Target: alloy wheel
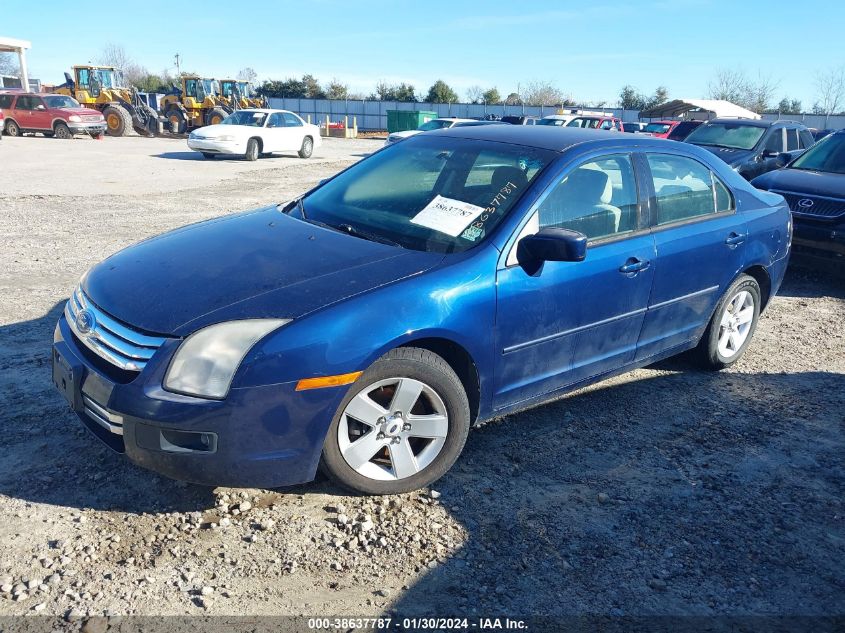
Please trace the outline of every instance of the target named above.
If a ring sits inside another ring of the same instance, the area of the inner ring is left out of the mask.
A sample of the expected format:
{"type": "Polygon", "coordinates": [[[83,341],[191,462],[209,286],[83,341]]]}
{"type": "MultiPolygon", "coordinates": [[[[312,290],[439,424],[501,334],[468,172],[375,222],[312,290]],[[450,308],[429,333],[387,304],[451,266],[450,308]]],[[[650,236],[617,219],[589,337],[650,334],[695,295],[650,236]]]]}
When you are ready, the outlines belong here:
{"type": "Polygon", "coordinates": [[[731,358],[739,352],[748,338],[754,317],[755,310],[754,299],[751,293],[745,290],[741,290],[728,301],[720,321],[718,340],[718,351],[725,358],[731,358]]]}
{"type": "Polygon", "coordinates": [[[362,389],[346,406],[338,424],[337,439],[340,452],[347,464],[363,477],[383,481],[394,481],[411,477],[431,464],[443,449],[449,429],[449,421],[446,407],[442,399],[432,387],[418,380],[405,377],[396,377],[378,381],[362,389]]]}

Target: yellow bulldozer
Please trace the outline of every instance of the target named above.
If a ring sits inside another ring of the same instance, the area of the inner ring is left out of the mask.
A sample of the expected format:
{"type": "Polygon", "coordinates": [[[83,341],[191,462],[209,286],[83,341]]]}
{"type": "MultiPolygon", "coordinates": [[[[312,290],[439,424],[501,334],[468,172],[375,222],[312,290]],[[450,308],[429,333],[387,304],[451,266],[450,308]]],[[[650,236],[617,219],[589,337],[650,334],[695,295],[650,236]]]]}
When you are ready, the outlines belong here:
{"type": "Polygon", "coordinates": [[[119,69],[109,66],[79,65],[72,68],[73,76],[65,72],[66,82],[55,89],[56,93],[73,97],[83,106],[101,111],[106,121],[108,134],[112,136],[125,136],[131,128],[141,135],[152,136],[158,132],[158,114],[142,100],[134,88],[126,86],[122,73],[119,69]]]}
{"type": "Polygon", "coordinates": [[[264,108],[268,107],[267,99],[258,95],[250,82],[246,81],[230,79],[220,79],[221,94],[230,110],[234,110],[248,108],[264,108]]]}
{"type": "Polygon", "coordinates": [[[232,110],[225,98],[221,96],[219,81],[212,79],[189,75],[181,76],[181,86],[177,86],[162,98],[160,105],[160,112],[169,123],[171,132],[183,133],[193,128],[220,123],[232,110]]]}

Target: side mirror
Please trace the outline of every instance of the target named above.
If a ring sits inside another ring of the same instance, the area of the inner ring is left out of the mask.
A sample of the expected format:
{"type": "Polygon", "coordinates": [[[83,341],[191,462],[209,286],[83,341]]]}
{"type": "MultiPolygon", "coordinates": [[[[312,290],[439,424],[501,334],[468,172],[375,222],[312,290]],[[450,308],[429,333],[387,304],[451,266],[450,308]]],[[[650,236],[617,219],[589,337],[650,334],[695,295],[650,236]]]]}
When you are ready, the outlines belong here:
{"type": "Polygon", "coordinates": [[[763,159],[773,158],[772,157],[778,156],[779,153],[773,150],[768,149],[764,149],[761,155],[763,159]]]}
{"type": "Polygon", "coordinates": [[[563,261],[574,262],[583,261],[586,256],[587,237],[581,233],[567,229],[549,227],[541,229],[539,233],[522,238],[517,245],[517,260],[524,269],[532,275],[537,273],[545,261],[563,261]]]}
{"type": "Polygon", "coordinates": [[[778,168],[784,167],[792,160],[793,156],[788,152],[782,152],[777,155],[776,162],[778,168]]]}
{"type": "Polygon", "coordinates": [[[43,104],[39,104],[34,108],[38,111],[42,111],[46,110],[46,108],[43,104]]]}

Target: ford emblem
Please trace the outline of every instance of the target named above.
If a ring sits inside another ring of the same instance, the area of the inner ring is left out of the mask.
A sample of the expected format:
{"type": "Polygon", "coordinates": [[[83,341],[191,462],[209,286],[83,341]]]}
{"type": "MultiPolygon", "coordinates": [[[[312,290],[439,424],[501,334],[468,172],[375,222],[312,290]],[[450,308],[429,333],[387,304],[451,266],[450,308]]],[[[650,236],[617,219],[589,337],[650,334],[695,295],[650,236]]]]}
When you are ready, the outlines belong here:
{"type": "Polygon", "coordinates": [[[805,198],[798,201],[798,206],[806,209],[810,208],[814,205],[814,201],[813,200],[808,198],[805,198]]]}
{"type": "Polygon", "coordinates": [[[79,333],[85,335],[93,331],[96,325],[96,320],[94,315],[89,309],[83,309],[77,313],[75,320],[76,327],[79,333]]]}

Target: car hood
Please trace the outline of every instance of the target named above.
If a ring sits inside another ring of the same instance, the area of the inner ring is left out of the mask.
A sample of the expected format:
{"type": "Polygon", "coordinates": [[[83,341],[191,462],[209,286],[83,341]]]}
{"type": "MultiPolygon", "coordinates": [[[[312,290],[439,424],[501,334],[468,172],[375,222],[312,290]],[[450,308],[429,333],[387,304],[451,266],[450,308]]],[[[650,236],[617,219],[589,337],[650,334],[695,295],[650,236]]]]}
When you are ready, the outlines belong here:
{"type": "Polygon", "coordinates": [[[754,154],[753,150],[736,149],[706,145],[695,145],[709,151],[729,165],[736,165],[744,162],[754,154]]]}
{"type": "Polygon", "coordinates": [[[100,112],[96,110],[90,108],[80,107],[79,108],[73,107],[64,107],[54,109],[57,110],[63,114],[69,115],[90,116],[94,115],[103,118],[100,112]]]}
{"type": "Polygon", "coordinates": [[[444,255],[409,250],[369,241],[310,224],[281,213],[275,206],[196,224],[144,241],[119,252],[92,268],[82,282],[83,291],[98,307],[130,326],[155,334],[183,336],[211,323],[244,318],[296,318],[355,295],[424,271],[440,262],[444,255]]]}
{"type": "Polygon", "coordinates": [[[839,174],[798,169],[791,169],[787,168],[769,172],[753,180],[752,184],[756,187],[769,190],[773,189],[817,196],[845,199],[845,174],[839,174]]]}

